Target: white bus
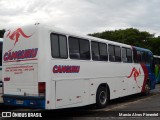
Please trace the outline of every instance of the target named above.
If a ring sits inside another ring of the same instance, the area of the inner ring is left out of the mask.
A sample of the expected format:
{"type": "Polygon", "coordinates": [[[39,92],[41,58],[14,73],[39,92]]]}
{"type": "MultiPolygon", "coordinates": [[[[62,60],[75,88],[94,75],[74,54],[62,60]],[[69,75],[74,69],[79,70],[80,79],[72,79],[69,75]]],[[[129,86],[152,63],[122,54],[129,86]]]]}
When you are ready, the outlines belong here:
{"type": "Polygon", "coordinates": [[[86,36],[71,33],[52,27],[38,24],[40,25],[31,25],[18,28],[7,31],[4,36],[3,49],[3,65],[2,74],[4,85],[4,92],[3,99],[5,105],[25,106],[34,108],[51,109],[56,109],[83,106],[91,104],[96,104],[98,108],[102,108],[106,106],[109,100],[137,93],[144,93],[149,94],[150,89],[154,89],[155,85],[155,81],[151,66],[153,55],[151,51],[144,49],[107,40],[86,36]]]}
{"type": "Polygon", "coordinates": [[[3,101],[2,96],[2,86],[3,88],[2,79],[2,52],[3,40],[4,39],[0,38],[0,103],[4,102],[3,101]]]}

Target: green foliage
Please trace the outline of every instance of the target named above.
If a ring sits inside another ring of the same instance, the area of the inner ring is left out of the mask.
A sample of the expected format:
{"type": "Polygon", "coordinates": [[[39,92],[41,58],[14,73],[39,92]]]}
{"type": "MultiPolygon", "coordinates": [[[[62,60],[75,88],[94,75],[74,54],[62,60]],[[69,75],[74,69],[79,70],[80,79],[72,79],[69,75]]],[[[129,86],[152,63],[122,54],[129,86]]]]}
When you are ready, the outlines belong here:
{"type": "Polygon", "coordinates": [[[154,54],[159,55],[160,55],[160,38],[158,37],[154,37],[154,34],[150,34],[149,32],[143,31],[139,31],[138,29],[132,28],[127,28],[129,29],[121,30],[123,29],[112,31],[107,31],[101,32],[90,34],[88,34],[88,35],[100,38],[109,40],[118,42],[131,45],[134,46],[136,46],[146,48],[151,50],[154,54]]]}

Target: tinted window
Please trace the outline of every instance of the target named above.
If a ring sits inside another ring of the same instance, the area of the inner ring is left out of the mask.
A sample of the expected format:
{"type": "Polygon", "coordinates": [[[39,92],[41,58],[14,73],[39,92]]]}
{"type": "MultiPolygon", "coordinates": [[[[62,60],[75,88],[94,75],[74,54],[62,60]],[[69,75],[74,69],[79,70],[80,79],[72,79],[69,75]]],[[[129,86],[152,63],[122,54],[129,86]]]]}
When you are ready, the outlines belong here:
{"type": "Polygon", "coordinates": [[[63,58],[67,58],[68,57],[67,54],[67,41],[65,36],[59,36],[59,40],[60,52],[60,57],[63,58]]]}
{"type": "Polygon", "coordinates": [[[89,41],[87,40],[77,38],[73,37],[69,37],[69,49],[70,53],[69,51],[70,55],[70,58],[73,59],[79,59],[86,60],[90,59],[90,52],[89,41]]]}
{"type": "Polygon", "coordinates": [[[109,56],[109,60],[113,62],[120,62],[121,60],[121,48],[118,46],[110,45],[108,46],[109,56]]]}
{"type": "Polygon", "coordinates": [[[58,35],[51,35],[51,45],[52,53],[52,57],[57,57],[55,58],[59,57],[59,46],[58,39],[58,35]]]}
{"type": "Polygon", "coordinates": [[[140,55],[142,55],[140,51],[137,51],[137,62],[140,63],[142,62],[142,56],[140,55]]]}
{"type": "Polygon", "coordinates": [[[83,59],[90,59],[90,52],[89,41],[87,40],[82,40],[81,38],[80,43],[80,58],[83,59]]]}
{"type": "Polygon", "coordinates": [[[146,63],[146,52],[141,52],[141,61],[142,63],[146,63]]]}
{"type": "Polygon", "coordinates": [[[127,62],[131,63],[132,61],[132,50],[127,48],[127,62]]]}
{"type": "Polygon", "coordinates": [[[108,60],[107,49],[107,45],[103,43],[99,43],[99,47],[100,55],[100,60],[103,61],[107,61],[108,60]]]}
{"type": "Polygon", "coordinates": [[[142,62],[146,63],[150,63],[150,59],[149,54],[148,52],[143,52],[142,55],[142,62]]]}
{"type": "Polygon", "coordinates": [[[127,56],[127,49],[126,48],[122,48],[122,60],[123,62],[127,62],[128,61],[127,56]]]}
{"type": "Polygon", "coordinates": [[[151,62],[151,58],[148,52],[144,51],[135,50],[133,51],[134,57],[134,62],[137,63],[150,63],[151,62]]]}
{"type": "Polygon", "coordinates": [[[115,46],[115,60],[116,62],[120,62],[121,60],[121,48],[117,46],[115,46]]]}
{"type": "Polygon", "coordinates": [[[51,34],[51,45],[52,57],[55,58],[67,58],[67,40],[65,36],[56,34],[51,34]]]}
{"type": "Polygon", "coordinates": [[[151,57],[150,57],[148,52],[146,52],[146,63],[150,63],[151,59],[150,61],[151,57]]]}
{"type": "Polygon", "coordinates": [[[107,61],[108,59],[107,49],[107,45],[104,43],[95,42],[91,42],[92,55],[92,59],[95,60],[103,61],[107,61]]]}
{"type": "Polygon", "coordinates": [[[122,61],[126,63],[131,63],[132,61],[132,50],[128,48],[122,48],[122,61]]]}
{"type": "Polygon", "coordinates": [[[137,56],[137,52],[134,48],[133,51],[134,59],[134,63],[138,63],[137,56]]]}
{"type": "Polygon", "coordinates": [[[115,53],[114,46],[112,45],[108,45],[109,56],[109,60],[114,62],[115,60],[115,53]]]}
{"type": "Polygon", "coordinates": [[[92,55],[92,59],[95,60],[99,60],[100,58],[99,51],[99,47],[98,42],[91,42],[92,55]]]}
{"type": "Polygon", "coordinates": [[[80,55],[79,46],[79,40],[77,38],[69,37],[69,48],[70,58],[73,59],[80,59],[80,55]]]}

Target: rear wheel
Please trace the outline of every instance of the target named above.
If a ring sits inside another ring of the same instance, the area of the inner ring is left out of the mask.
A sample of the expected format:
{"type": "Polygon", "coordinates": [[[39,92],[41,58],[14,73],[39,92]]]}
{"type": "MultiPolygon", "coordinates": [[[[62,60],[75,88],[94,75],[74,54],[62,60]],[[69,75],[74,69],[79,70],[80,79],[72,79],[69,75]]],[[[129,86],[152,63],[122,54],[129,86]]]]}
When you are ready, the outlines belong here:
{"type": "Polygon", "coordinates": [[[97,91],[96,98],[96,104],[97,108],[103,108],[107,105],[108,101],[108,92],[106,88],[104,87],[99,87],[97,91]]]}
{"type": "Polygon", "coordinates": [[[150,93],[150,85],[148,81],[145,86],[144,96],[145,95],[149,95],[150,93]]]}
{"type": "Polygon", "coordinates": [[[145,95],[149,95],[150,93],[150,85],[148,80],[144,88],[145,90],[143,94],[145,95]]]}

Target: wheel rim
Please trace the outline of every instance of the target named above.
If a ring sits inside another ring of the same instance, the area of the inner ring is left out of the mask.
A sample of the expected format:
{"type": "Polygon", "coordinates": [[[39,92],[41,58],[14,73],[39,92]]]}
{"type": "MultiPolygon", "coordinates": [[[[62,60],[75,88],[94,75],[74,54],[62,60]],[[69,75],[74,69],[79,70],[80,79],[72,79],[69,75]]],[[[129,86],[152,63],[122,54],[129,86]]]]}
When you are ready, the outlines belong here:
{"type": "Polygon", "coordinates": [[[101,91],[100,96],[99,94],[99,99],[100,103],[104,105],[105,104],[107,100],[107,96],[105,91],[101,91]]]}

